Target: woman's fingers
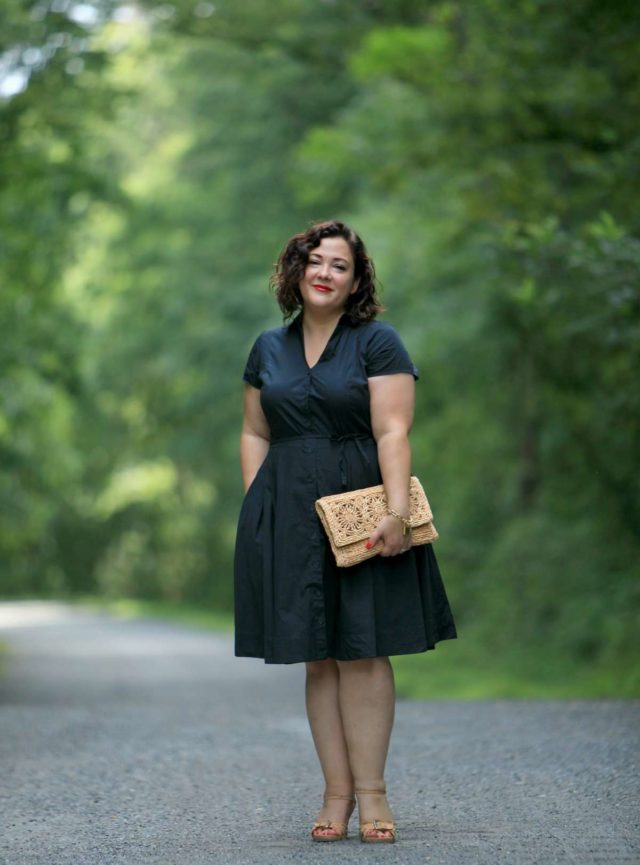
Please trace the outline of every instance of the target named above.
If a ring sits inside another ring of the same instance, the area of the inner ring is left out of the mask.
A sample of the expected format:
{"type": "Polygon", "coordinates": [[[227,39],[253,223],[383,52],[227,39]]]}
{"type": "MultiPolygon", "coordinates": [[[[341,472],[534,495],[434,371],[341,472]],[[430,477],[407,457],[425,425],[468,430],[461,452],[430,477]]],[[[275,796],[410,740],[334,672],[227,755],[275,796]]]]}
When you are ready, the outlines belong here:
{"type": "Polygon", "coordinates": [[[383,557],[398,555],[410,549],[412,545],[412,538],[402,534],[402,527],[394,516],[384,517],[365,543],[366,549],[371,549],[379,541],[383,541],[383,547],[379,554],[383,557]]]}
{"type": "Polygon", "coordinates": [[[411,543],[407,544],[403,542],[399,543],[385,542],[384,547],[380,554],[382,557],[398,555],[407,551],[411,548],[412,544],[411,543]]]}
{"type": "Polygon", "coordinates": [[[404,537],[399,541],[391,541],[387,542],[386,537],[384,548],[380,555],[384,557],[389,556],[398,555],[408,551],[414,543],[410,537],[408,541],[404,537]]]}
{"type": "Polygon", "coordinates": [[[371,549],[382,537],[382,531],[379,525],[370,536],[365,543],[366,549],[371,549]]]}

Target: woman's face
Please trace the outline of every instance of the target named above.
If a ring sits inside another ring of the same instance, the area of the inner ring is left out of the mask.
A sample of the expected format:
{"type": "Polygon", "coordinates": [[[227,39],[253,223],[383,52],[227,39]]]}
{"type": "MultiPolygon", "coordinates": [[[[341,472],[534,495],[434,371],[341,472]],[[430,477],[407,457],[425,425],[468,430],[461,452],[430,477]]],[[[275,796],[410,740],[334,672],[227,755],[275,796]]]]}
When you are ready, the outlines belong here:
{"type": "Polygon", "coordinates": [[[335,312],[343,312],[349,295],[357,290],[359,280],[354,280],[354,262],[349,243],[342,237],[322,238],[319,245],[310,251],[307,265],[299,286],[304,308],[312,308],[326,313],[335,312]]]}

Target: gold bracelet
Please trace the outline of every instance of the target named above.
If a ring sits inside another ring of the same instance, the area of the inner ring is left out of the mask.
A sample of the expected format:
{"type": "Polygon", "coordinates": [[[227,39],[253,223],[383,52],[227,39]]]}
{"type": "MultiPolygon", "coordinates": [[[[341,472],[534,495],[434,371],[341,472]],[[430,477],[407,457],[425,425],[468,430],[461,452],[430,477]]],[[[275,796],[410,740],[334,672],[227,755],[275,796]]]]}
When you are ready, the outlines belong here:
{"type": "Polygon", "coordinates": [[[403,526],[403,537],[411,533],[411,524],[409,519],[404,517],[397,512],[387,507],[387,513],[397,518],[402,522],[403,526]]]}

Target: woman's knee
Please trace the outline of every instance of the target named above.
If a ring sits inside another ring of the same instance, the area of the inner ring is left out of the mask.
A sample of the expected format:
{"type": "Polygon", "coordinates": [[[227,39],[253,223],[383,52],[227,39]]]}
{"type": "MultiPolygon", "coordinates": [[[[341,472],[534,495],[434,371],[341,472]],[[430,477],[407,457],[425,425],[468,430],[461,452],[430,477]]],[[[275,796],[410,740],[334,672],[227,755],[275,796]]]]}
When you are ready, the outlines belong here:
{"type": "Polygon", "coordinates": [[[378,674],[382,671],[388,671],[391,665],[388,657],[383,656],[368,658],[345,661],[338,661],[337,664],[341,675],[344,674],[366,675],[370,676],[378,674]]]}
{"type": "Polygon", "coordinates": [[[310,679],[321,679],[329,677],[334,677],[337,673],[337,665],[335,660],[331,659],[324,659],[326,660],[313,661],[305,663],[307,678],[310,679]]]}

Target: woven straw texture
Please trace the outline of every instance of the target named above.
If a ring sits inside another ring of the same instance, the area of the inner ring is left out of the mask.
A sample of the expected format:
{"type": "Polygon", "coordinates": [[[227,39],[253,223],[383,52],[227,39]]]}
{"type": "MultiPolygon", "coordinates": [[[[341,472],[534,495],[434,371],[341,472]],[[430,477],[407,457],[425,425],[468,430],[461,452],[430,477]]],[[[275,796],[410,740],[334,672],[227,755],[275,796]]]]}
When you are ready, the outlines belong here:
{"type": "MultiPolygon", "coordinates": [[[[315,507],[325,529],[339,567],[349,567],[376,555],[384,548],[381,540],[368,551],[364,544],[380,521],[387,513],[387,503],[383,484],[370,487],[323,497],[315,501],[315,507]]],[[[413,545],[429,543],[439,537],[432,521],[433,517],[424,489],[416,476],[410,476],[410,518],[413,545]]]]}

